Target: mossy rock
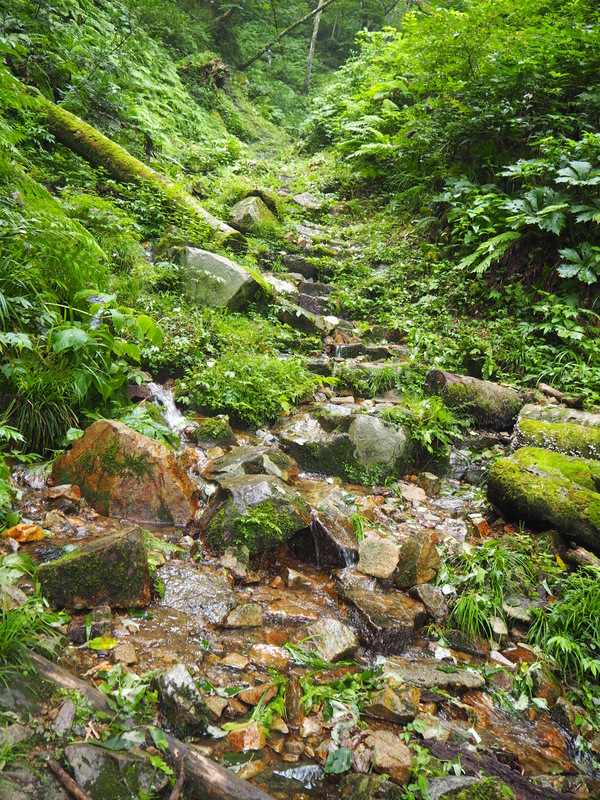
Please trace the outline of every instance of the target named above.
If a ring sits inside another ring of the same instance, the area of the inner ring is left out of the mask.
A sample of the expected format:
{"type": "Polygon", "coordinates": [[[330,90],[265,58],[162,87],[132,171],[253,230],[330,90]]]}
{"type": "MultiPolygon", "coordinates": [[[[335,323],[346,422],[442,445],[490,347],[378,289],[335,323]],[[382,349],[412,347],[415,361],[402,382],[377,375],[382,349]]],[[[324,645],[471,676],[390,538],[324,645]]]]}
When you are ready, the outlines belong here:
{"type": "Polygon", "coordinates": [[[53,463],[52,480],[57,484],[76,484],[87,501],[99,514],[143,522],[188,525],[195,511],[195,487],[172,453],[162,443],[141,434],[122,423],[112,420],[98,420],[62,455],[53,463]]]}
{"type": "Polygon", "coordinates": [[[546,449],[568,455],[587,459],[600,460],[600,428],[570,423],[554,423],[526,418],[520,418],[516,429],[518,446],[529,446],[546,449]]]}
{"type": "Polygon", "coordinates": [[[196,444],[209,447],[218,446],[231,446],[236,444],[236,437],[227,420],[220,417],[215,417],[202,420],[196,428],[191,432],[190,437],[196,444]]]}
{"type": "Polygon", "coordinates": [[[451,794],[452,800],[506,800],[506,795],[503,790],[502,783],[493,778],[489,778],[478,782],[464,789],[457,794],[451,794]]]}
{"type": "Polygon", "coordinates": [[[245,475],[222,481],[220,490],[198,523],[209,547],[216,552],[224,552],[228,547],[246,545],[251,555],[270,551],[280,546],[296,533],[308,527],[310,521],[309,507],[299,494],[274,477],[265,475],[245,475]]]}
{"type": "Polygon", "coordinates": [[[335,475],[347,481],[369,485],[382,485],[388,477],[400,477],[412,463],[412,450],[411,441],[403,427],[360,412],[359,407],[348,406],[324,405],[296,415],[285,421],[277,430],[281,447],[293,457],[304,470],[327,475],[335,475]]]}
{"type": "Polygon", "coordinates": [[[492,382],[480,380],[469,376],[462,376],[442,370],[431,370],[427,375],[424,388],[430,394],[438,394],[449,407],[461,409],[465,413],[471,416],[477,425],[495,430],[511,430],[523,405],[522,395],[512,389],[492,382]]]}
{"type": "Polygon", "coordinates": [[[600,462],[568,456],[538,448],[525,447],[515,452],[511,457],[498,460],[491,469],[488,482],[488,500],[507,514],[542,528],[554,528],[564,535],[571,537],[584,546],[596,552],[600,552],[600,462]]]}
{"type": "Polygon", "coordinates": [[[43,595],[54,607],[80,610],[106,604],[117,608],[144,607],[151,602],[151,580],[143,532],[138,527],[125,531],[119,531],[83,546],[59,559],[40,565],[37,574],[43,595]]]}

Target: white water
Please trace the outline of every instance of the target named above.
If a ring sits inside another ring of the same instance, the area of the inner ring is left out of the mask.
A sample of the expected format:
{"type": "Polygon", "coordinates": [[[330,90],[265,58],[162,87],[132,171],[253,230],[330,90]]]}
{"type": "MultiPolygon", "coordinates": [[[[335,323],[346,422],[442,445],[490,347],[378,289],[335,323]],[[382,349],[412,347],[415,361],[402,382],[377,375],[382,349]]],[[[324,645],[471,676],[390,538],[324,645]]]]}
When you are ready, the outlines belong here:
{"type": "Polygon", "coordinates": [[[159,406],[165,424],[173,431],[177,433],[185,427],[188,421],[177,408],[172,391],[159,384],[149,382],[147,386],[151,393],[153,401],[159,406]]]}

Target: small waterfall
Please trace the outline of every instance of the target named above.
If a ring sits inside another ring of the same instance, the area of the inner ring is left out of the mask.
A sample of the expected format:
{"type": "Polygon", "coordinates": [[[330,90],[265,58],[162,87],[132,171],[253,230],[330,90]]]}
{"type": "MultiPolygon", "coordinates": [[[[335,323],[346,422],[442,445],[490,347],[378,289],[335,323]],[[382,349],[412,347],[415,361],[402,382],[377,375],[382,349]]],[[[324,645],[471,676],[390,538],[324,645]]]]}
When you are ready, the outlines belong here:
{"type": "Polygon", "coordinates": [[[181,431],[189,422],[181,413],[178,409],[175,402],[172,390],[152,382],[146,384],[151,394],[153,401],[161,408],[161,415],[166,425],[172,430],[177,433],[181,431]]]}

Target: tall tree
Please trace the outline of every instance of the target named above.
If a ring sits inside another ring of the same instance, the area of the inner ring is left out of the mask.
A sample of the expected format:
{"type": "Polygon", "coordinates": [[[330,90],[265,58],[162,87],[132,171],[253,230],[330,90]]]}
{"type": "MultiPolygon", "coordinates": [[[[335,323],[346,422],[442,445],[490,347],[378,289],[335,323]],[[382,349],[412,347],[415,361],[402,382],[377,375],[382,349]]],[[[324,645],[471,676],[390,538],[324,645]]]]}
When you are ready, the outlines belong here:
{"type": "Polygon", "coordinates": [[[308,94],[310,81],[311,77],[313,57],[318,33],[322,10],[319,10],[314,19],[313,33],[312,33],[309,51],[306,74],[303,89],[303,94],[308,94]]]}

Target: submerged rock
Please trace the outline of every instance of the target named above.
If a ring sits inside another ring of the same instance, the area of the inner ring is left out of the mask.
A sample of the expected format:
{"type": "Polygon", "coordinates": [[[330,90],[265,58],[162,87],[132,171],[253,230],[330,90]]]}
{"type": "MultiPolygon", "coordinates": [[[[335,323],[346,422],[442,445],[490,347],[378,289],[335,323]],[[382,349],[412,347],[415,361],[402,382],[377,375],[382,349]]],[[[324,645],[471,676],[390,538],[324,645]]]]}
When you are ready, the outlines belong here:
{"type": "Polygon", "coordinates": [[[153,685],[157,691],[160,708],[167,720],[167,727],[181,737],[195,737],[200,736],[205,732],[206,726],[210,721],[211,715],[204,700],[186,667],[182,664],[178,664],[167,671],[159,674],[153,679],[153,685]]]}
{"type": "Polygon", "coordinates": [[[227,627],[239,628],[252,627],[260,627],[263,623],[263,614],[261,606],[257,603],[248,602],[242,605],[233,610],[228,616],[225,623],[227,627]]]}
{"type": "Polygon", "coordinates": [[[43,594],[50,603],[59,608],[82,609],[92,608],[102,604],[123,608],[148,606],[151,598],[151,580],[143,534],[139,527],[124,531],[119,531],[87,544],[57,560],[40,565],[37,575],[43,594]]]}
{"type": "Polygon", "coordinates": [[[429,393],[439,395],[448,406],[460,409],[473,418],[478,425],[496,430],[511,430],[519,412],[523,405],[521,395],[513,389],[490,382],[441,370],[431,370],[426,377],[425,388],[429,393]]]}
{"type": "Polygon", "coordinates": [[[410,439],[403,427],[363,413],[357,405],[344,406],[325,404],[297,414],[284,422],[277,431],[282,446],[306,471],[338,476],[345,480],[364,484],[383,483],[387,477],[400,475],[409,464],[411,453],[410,439]]]}
{"type": "Polygon", "coordinates": [[[119,800],[124,797],[140,797],[142,792],[148,794],[161,792],[169,783],[168,777],[161,771],[152,766],[146,759],[140,756],[111,751],[93,744],[76,743],[65,747],[65,756],[74,774],[76,782],[95,800],[119,800]]]}
{"type": "Polygon", "coordinates": [[[516,451],[511,457],[498,460],[491,469],[488,484],[488,500],[506,513],[538,527],[553,528],[596,552],[600,552],[600,462],[572,457],[537,448],[526,447],[516,451]]]}
{"type": "Polygon", "coordinates": [[[244,475],[239,477],[222,480],[219,491],[199,521],[199,526],[208,544],[214,551],[221,552],[231,545],[245,545],[251,554],[269,551],[279,546],[300,530],[309,527],[309,508],[299,494],[274,477],[262,475],[244,475]]]}
{"type": "Polygon", "coordinates": [[[53,463],[52,480],[60,484],[70,483],[76,484],[89,504],[102,515],[130,519],[141,522],[159,522],[186,526],[193,517],[196,507],[194,486],[171,452],[162,443],[149,438],[115,420],[99,420],[90,426],[82,437],[53,463]]]}

